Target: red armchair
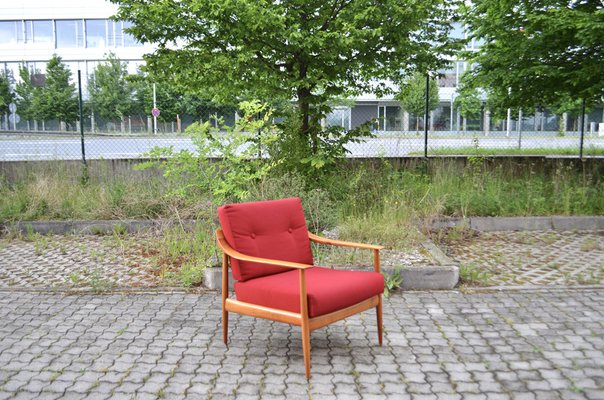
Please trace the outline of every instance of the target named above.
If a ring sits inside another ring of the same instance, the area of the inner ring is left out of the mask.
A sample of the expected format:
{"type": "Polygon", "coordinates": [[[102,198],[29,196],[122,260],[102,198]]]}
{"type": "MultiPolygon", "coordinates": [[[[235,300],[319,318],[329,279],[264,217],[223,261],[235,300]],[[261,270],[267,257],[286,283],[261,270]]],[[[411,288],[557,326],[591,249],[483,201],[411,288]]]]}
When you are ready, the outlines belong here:
{"type": "Polygon", "coordinates": [[[224,205],[217,210],[222,229],[216,231],[218,245],[223,252],[222,265],[222,311],[224,344],[228,342],[228,313],[231,312],[301,326],[306,377],[310,379],[310,332],[371,308],[376,307],[378,339],[382,346],[382,295],[384,287],[384,279],[380,271],[379,251],[382,246],[346,242],[323,238],[308,232],[300,198],[224,205]],[[344,246],[372,250],[374,258],[374,272],[338,270],[314,266],[310,241],[329,245],[344,246]],[[234,287],[236,299],[228,298],[228,271],[229,263],[235,282],[234,287]]]}

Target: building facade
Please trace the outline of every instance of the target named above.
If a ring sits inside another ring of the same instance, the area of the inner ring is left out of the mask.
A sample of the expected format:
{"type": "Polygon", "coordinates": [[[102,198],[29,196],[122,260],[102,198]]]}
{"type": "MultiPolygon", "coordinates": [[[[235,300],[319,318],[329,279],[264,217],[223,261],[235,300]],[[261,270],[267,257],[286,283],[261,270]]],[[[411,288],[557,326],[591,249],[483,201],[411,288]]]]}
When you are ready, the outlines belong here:
{"type": "MultiPolygon", "coordinates": [[[[128,73],[135,73],[143,62],[143,54],[153,51],[153,46],[143,45],[123,30],[129,27],[127,22],[111,20],[118,7],[106,0],[88,0],[84,1],[70,0],[21,0],[13,2],[5,1],[0,4],[0,68],[11,77],[18,79],[19,65],[25,64],[31,73],[45,74],[46,62],[55,54],[60,56],[72,72],[72,77],[76,79],[78,70],[82,70],[84,93],[86,97],[86,83],[97,65],[111,52],[128,64],[128,73]]],[[[462,60],[452,60],[448,68],[438,71],[442,77],[438,79],[440,106],[430,114],[429,125],[430,131],[498,131],[525,130],[557,132],[560,126],[559,117],[545,111],[533,113],[527,119],[512,115],[505,121],[494,121],[485,110],[481,118],[475,121],[463,121],[454,104],[460,77],[469,66],[462,60]]],[[[354,105],[337,108],[326,120],[326,124],[353,128],[371,119],[379,119],[375,129],[377,133],[402,132],[412,132],[423,127],[423,116],[414,116],[404,111],[393,97],[378,98],[367,95],[354,98],[354,105]]],[[[603,122],[604,111],[600,105],[589,115],[588,121],[603,122]]],[[[456,24],[452,37],[463,38],[466,34],[462,26],[456,24]]],[[[578,124],[571,118],[565,118],[566,129],[573,130],[578,124]]],[[[467,45],[469,50],[477,50],[482,43],[473,40],[467,45]]]]}
{"type": "Polygon", "coordinates": [[[70,69],[75,80],[78,70],[82,71],[84,85],[96,66],[100,62],[111,52],[124,61],[128,62],[128,73],[134,73],[143,62],[142,55],[153,50],[151,46],[143,46],[124,30],[130,25],[126,22],[109,20],[118,9],[115,5],[104,0],[88,0],[84,1],[64,0],[43,1],[39,0],[22,0],[14,2],[3,1],[0,5],[0,68],[17,80],[19,75],[19,65],[25,64],[32,73],[45,73],[46,64],[53,54],[59,55],[70,69]]]}

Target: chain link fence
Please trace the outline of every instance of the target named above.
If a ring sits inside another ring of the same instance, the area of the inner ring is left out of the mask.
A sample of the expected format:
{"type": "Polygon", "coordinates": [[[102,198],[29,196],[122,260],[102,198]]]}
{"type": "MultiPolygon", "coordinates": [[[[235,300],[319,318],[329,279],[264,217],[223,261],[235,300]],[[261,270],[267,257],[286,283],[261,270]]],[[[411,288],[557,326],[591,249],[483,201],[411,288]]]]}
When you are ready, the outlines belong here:
{"type": "MultiPolygon", "coordinates": [[[[480,118],[465,120],[454,107],[446,104],[431,112],[426,126],[423,117],[404,112],[397,103],[359,102],[351,106],[337,107],[324,120],[324,126],[339,126],[350,129],[372,120],[373,137],[347,146],[349,157],[386,157],[468,155],[535,155],[580,157],[604,155],[604,111],[602,105],[597,106],[586,115],[583,125],[580,117],[554,114],[547,110],[536,111],[531,114],[510,115],[502,119],[493,118],[488,111],[483,111],[480,118]]],[[[137,159],[156,146],[164,147],[172,146],[175,151],[194,148],[191,141],[184,132],[195,121],[210,121],[217,126],[219,118],[231,127],[239,116],[235,110],[216,111],[217,107],[209,107],[196,117],[184,115],[168,120],[160,118],[154,126],[152,115],[136,115],[114,120],[104,120],[97,116],[84,117],[84,147],[77,122],[70,124],[59,121],[24,121],[10,113],[0,116],[0,161],[45,160],[67,160],[82,159],[82,147],[87,159],[137,159]]]]}

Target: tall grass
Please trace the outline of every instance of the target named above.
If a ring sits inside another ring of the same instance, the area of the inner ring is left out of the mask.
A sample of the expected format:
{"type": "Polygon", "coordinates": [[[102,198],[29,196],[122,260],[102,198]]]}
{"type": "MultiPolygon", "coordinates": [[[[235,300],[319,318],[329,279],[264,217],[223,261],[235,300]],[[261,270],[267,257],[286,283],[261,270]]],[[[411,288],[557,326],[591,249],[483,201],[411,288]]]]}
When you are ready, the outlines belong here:
{"type": "MultiPolygon", "coordinates": [[[[406,228],[422,220],[438,216],[471,216],[590,215],[604,214],[604,178],[596,173],[578,169],[570,163],[558,163],[550,169],[538,168],[528,162],[521,168],[512,168],[503,164],[493,166],[480,157],[474,157],[466,165],[445,161],[432,162],[431,166],[395,169],[387,161],[379,165],[359,164],[335,171],[319,181],[289,174],[267,178],[261,182],[250,183],[250,199],[276,198],[290,196],[301,196],[306,207],[310,225],[315,231],[338,225],[344,234],[362,239],[373,237],[389,242],[405,240],[414,235],[406,228]]],[[[80,183],[77,174],[51,169],[33,173],[15,183],[10,183],[0,176],[0,220],[75,219],[176,218],[213,218],[215,211],[207,195],[200,193],[190,198],[166,195],[174,191],[163,178],[147,175],[143,180],[139,176],[92,179],[85,186],[80,183]]]]}
{"type": "Polygon", "coordinates": [[[378,168],[363,166],[349,170],[339,176],[335,181],[342,182],[339,186],[331,184],[332,192],[338,199],[338,208],[340,212],[340,230],[344,237],[361,240],[375,240],[398,248],[417,239],[415,228],[424,221],[440,216],[531,216],[554,215],[593,215],[604,214],[604,179],[599,175],[576,169],[572,164],[558,163],[549,171],[527,162],[522,168],[511,168],[508,164],[490,165],[487,160],[480,158],[471,158],[465,166],[447,161],[435,162],[428,171],[421,167],[395,171],[387,165],[378,168]]]}
{"type": "Polygon", "coordinates": [[[165,196],[168,191],[168,185],[163,179],[150,177],[143,180],[134,174],[130,177],[114,177],[107,179],[93,178],[86,184],[81,183],[79,175],[70,170],[59,167],[45,170],[37,170],[15,182],[10,182],[0,174],[0,221],[23,220],[72,219],[115,219],[136,218],[147,219],[170,216],[179,210],[186,215],[194,205],[185,199],[165,196]]]}

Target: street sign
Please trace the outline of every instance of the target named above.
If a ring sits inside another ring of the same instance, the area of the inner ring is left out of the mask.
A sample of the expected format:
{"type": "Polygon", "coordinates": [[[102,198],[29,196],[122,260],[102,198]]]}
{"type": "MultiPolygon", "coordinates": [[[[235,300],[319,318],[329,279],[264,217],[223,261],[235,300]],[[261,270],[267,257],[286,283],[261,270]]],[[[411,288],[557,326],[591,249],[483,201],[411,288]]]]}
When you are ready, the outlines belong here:
{"type": "Polygon", "coordinates": [[[10,103],[9,106],[9,110],[11,114],[14,114],[16,110],[16,104],[14,103],[10,103]]]}
{"type": "Polygon", "coordinates": [[[19,115],[17,114],[9,114],[9,122],[12,124],[18,124],[20,121],[21,120],[19,115]]]}
{"type": "Polygon", "coordinates": [[[153,108],[152,111],[152,115],[155,117],[159,117],[160,113],[160,110],[157,108],[153,108]]]}

